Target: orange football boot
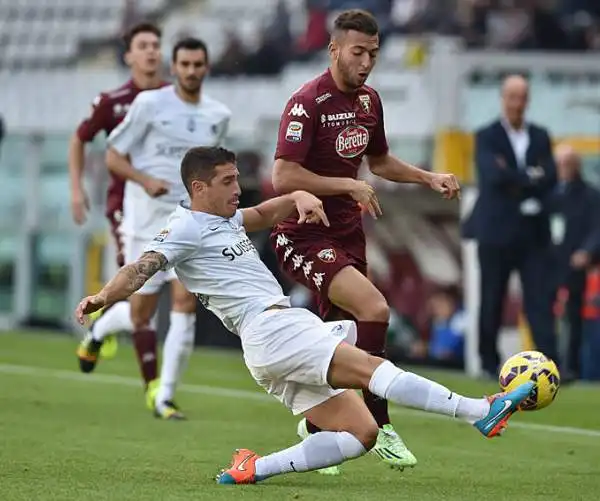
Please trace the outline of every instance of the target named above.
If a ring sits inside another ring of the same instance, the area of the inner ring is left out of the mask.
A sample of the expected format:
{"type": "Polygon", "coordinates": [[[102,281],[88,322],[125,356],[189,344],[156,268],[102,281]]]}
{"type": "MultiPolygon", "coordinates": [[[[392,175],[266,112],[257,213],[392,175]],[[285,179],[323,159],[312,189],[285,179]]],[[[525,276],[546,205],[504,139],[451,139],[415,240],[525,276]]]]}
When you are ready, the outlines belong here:
{"type": "Polygon", "coordinates": [[[252,451],[247,449],[239,449],[234,453],[231,466],[229,469],[221,471],[216,480],[218,484],[252,484],[256,483],[256,461],[261,457],[252,451]]]}

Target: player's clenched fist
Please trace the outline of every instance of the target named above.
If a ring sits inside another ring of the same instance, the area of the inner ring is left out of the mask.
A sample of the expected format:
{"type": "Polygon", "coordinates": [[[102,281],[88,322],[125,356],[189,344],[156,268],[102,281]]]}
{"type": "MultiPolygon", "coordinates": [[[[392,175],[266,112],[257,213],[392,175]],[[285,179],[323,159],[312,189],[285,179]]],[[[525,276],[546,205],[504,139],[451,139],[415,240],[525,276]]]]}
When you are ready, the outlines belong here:
{"type": "Polygon", "coordinates": [[[350,193],[353,199],[367,209],[373,218],[377,219],[383,213],[373,187],[364,181],[356,179],[354,187],[350,193]]]}
{"type": "Polygon", "coordinates": [[[322,223],[329,228],[330,224],[324,211],[321,200],[308,192],[298,191],[293,194],[296,207],[299,215],[298,224],[308,223],[311,224],[322,223]]]}
{"type": "Polygon", "coordinates": [[[433,190],[442,194],[444,198],[449,199],[460,198],[461,192],[461,188],[454,174],[432,174],[430,182],[430,186],[433,190]]]}
{"type": "Polygon", "coordinates": [[[169,192],[169,183],[163,180],[152,178],[150,178],[144,182],[143,187],[146,192],[150,197],[155,198],[165,194],[169,192]]]}

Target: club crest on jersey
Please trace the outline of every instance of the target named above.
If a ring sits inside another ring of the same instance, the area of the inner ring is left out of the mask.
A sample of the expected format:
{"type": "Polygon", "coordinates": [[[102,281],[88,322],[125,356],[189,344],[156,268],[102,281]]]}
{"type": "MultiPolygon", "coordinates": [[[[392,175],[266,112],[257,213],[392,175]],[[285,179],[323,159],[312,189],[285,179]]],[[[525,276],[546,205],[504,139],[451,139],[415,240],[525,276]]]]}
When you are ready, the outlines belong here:
{"type": "Polygon", "coordinates": [[[369,132],[365,127],[352,125],[346,128],[338,134],[335,145],[337,154],[344,158],[353,158],[358,156],[366,150],[369,142],[369,132]]]}
{"type": "Polygon", "coordinates": [[[193,117],[190,117],[187,122],[187,126],[186,127],[189,132],[194,132],[196,129],[196,123],[193,117]]]}
{"type": "Polygon", "coordinates": [[[359,101],[363,109],[367,114],[370,113],[371,107],[371,103],[370,96],[366,94],[362,95],[359,95],[359,101]]]}
{"type": "Polygon", "coordinates": [[[336,261],[336,253],[334,249],[330,248],[326,249],[322,249],[317,255],[318,258],[322,261],[326,263],[332,263],[336,261]]]}
{"type": "Polygon", "coordinates": [[[166,228],[167,229],[162,229],[154,238],[153,240],[159,242],[163,242],[171,231],[170,229],[166,228]]]}
{"type": "Polygon", "coordinates": [[[291,121],[288,125],[285,137],[286,141],[291,142],[299,142],[302,140],[303,130],[303,123],[295,121],[291,121]]]}

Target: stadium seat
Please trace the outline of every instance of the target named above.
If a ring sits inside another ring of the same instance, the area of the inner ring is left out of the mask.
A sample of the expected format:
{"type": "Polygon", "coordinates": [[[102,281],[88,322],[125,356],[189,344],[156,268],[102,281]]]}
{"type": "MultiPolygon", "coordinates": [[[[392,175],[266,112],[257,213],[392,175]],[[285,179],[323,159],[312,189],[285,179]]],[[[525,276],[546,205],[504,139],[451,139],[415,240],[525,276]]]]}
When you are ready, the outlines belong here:
{"type": "MultiPolygon", "coordinates": [[[[89,39],[114,39],[122,26],[123,0],[105,0],[97,4],[84,0],[0,0],[0,45],[4,48],[0,53],[0,69],[21,69],[58,66],[66,64],[77,54],[77,50],[81,43],[89,39]],[[58,37],[61,41],[53,43],[58,37]]],[[[166,6],[166,0],[140,0],[139,7],[142,15],[156,11],[166,6]]]]}

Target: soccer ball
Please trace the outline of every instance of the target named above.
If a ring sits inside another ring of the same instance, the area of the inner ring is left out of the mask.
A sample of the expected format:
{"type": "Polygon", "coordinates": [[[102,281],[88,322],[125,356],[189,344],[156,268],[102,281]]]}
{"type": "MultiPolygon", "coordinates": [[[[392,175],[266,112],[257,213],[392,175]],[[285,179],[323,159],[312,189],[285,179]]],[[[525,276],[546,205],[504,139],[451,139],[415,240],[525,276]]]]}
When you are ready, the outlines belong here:
{"type": "Polygon", "coordinates": [[[523,351],[512,356],[505,362],[500,372],[499,383],[503,391],[510,391],[530,380],[536,383],[533,395],[521,404],[520,409],[528,411],[543,409],[552,403],[556,397],[560,386],[560,375],[555,363],[541,352],[535,351],[523,351]]]}

